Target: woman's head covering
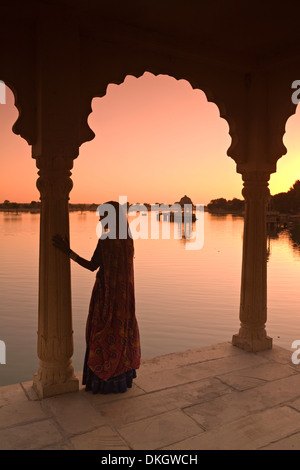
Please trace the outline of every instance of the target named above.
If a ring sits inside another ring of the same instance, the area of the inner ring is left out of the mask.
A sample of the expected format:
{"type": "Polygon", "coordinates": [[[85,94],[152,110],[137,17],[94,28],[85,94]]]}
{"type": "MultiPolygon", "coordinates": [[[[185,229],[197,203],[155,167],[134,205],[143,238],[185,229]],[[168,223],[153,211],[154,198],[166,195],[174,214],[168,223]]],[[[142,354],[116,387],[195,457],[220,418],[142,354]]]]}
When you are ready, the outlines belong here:
{"type": "Polygon", "coordinates": [[[128,238],[132,240],[132,235],[129,226],[127,218],[127,205],[122,205],[115,201],[109,201],[100,205],[100,212],[108,213],[108,220],[105,225],[109,230],[109,234],[100,238],[128,239],[128,238]],[[111,209],[111,208],[115,209],[113,215],[111,209]],[[111,218],[109,221],[109,216],[113,216],[113,221],[111,218]],[[113,224],[113,227],[108,225],[113,224]]]}

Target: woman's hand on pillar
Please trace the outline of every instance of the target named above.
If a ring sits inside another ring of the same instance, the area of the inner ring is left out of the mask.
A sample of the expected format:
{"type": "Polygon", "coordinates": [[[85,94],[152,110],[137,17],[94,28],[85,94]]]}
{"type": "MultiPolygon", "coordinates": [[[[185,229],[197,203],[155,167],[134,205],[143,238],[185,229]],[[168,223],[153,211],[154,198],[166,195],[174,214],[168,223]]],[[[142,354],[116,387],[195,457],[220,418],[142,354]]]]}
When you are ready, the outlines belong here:
{"type": "Polygon", "coordinates": [[[57,234],[52,238],[53,244],[54,246],[67,255],[69,255],[70,251],[70,247],[69,242],[66,238],[62,238],[59,234],[57,234]]]}

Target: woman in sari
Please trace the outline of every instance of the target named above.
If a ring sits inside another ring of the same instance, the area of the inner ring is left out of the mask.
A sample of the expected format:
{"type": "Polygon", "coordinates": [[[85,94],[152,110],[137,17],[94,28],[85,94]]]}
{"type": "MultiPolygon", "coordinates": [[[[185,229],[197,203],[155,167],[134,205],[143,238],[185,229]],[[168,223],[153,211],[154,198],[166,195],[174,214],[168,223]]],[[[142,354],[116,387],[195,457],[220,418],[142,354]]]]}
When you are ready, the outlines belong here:
{"type": "Polygon", "coordinates": [[[139,331],[135,313],[134,275],[133,264],[134,247],[132,238],[129,236],[128,223],[126,218],[127,230],[127,239],[118,238],[119,228],[118,222],[122,216],[123,210],[117,202],[110,201],[116,212],[116,238],[100,238],[94,253],[90,261],[82,258],[71,250],[68,242],[57,234],[53,239],[53,244],[81,266],[92,271],[98,270],[91,297],[86,327],[86,351],[83,372],[83,383],[87,391],[92,390],[93,393],[121,393],[132,387],[132,382],[140,365],[140,348],[139,331]]]}

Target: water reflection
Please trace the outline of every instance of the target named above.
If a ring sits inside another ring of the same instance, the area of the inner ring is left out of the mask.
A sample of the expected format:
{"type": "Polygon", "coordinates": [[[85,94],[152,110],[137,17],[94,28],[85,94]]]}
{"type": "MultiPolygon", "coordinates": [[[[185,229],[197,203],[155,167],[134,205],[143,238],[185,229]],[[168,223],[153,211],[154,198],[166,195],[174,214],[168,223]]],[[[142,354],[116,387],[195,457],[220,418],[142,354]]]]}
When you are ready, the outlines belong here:
{"type": "Polygon", "coordinates": [[[284,231],[288,234],[290,242],[291,245],[294,251],[299,255],[300,255],[300,221],[298,220],[290,224],[284,231]]]}
{"type": "Polygon", "coordinates": [[[186,216],[183,221],[180,216],[177,220],[175,216],[174,221],[169,221],[164,223],[170,223],[171,229],[169,234],[174,234],[174,238],[179,240],[185,247],[187,243],[196,241],[194,239],[196,231],[196,223],[192,220],[192,216],[186,216]]]}
{"type": "Polygon", "coordinates": [[[295,220],[286,227],[277,228],[273,226],[268,227],[267,233],[268,239],[267,247],[268,261],[271,253],[271,240],[276,242],[283,238],[287,239],[294,252],[300,255],[300,220],[295,220]]]}
{"type": "Polygon", "coordinates": [[[195,232],[195,223],[190,220],[182,222],[174,222],[177,231],[178,237],[183,244],[184,246],[191,241],[192,241],[193,237],[193,232],[195,232]]]}
{"type": "MultiPolygon", "coordinates": [[[[183,223],[160,222],[160,239],[136,239],[135,244],[135,277],[136,305],[142,340],[142,353],[145,358],[206,345],[229,341],[239,325],[240,282],[242,258],[243,218],[230,215],[213,215],[206,212],[204,216],[205,242],[202,249],[191,252],[184,247],[194,242],[185,237],[196,229],[196,223],[187,223],[186,230],[183,223]],[[171,240],[162,240],[162,224],[170,225],[171,240]]],[[[0,368],[0,385],[31,380],[33,371],[37,370],[36,339],[38,316],[38,282],[39,214],[22,213],[21,215],[0,213],[0,243],[1,249],[0,282],[1,301],[0,306],[0,339],[6,342],[8,354],[8,364],[0,368]]],[[[279,232],[269,234],[268,243],[272,252],[268,267],[268,333],[279,346],[289,348],[293,340],[300,337],[300,294],[299,287],[300,265],[300,219],[293,225],[279,232]]],[[[82,269],[77,263],[71,263],[74,345],[73,363],[76,370],[81,370],[85,346],[85,332],[86,317],[95,274],[82,269]]],[[[88,212],[84,214],[70,212],[70,232],[73,249],[87,259],[91,257],[97,243],[96,227],[98,220],[96,212],[88,212]]],[[[146,221],[148,217],[144,216],[140,220],[146,221]]]]}
{"type": "Polygon", "coordinates": [[[9,222],[20,221],[22,218],[22,214],[20,213],[3,213],[3,218],[4,222],[9,222]]]}
{"type": "MultiPolygon", "coordinates": [[[[221,213],[209,212],[211,218],[213,219],[213,218],[221,220],[223,220],[227,219],[228,215],[228,213],[221,213]]],[[[236,215],[232,214],[231,214],[232,217],[236,215]]],[[[239,217],[241,216],[236,216],[239,217]]]]}

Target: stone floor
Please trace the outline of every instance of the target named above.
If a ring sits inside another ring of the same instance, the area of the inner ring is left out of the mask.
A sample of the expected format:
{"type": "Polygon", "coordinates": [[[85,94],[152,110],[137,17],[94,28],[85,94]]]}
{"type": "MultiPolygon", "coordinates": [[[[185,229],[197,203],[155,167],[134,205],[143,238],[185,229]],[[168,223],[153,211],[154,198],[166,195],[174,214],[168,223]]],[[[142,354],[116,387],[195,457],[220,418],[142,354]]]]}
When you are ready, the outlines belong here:
{"type": "Polygon", "coordinates": [[[133,388],[123,395],[93,395],[82,388],[77,392],[41,400],[35,395],[30,382],[0,387],[0,449],[49,449],[142,450],[263,449],[300,449],[300,365],[292,365],[291,352],[275,346],[272,350],[258,353],[246,353],[227,342],[207,347],[166,355],[143,361],[133,388]]]}

